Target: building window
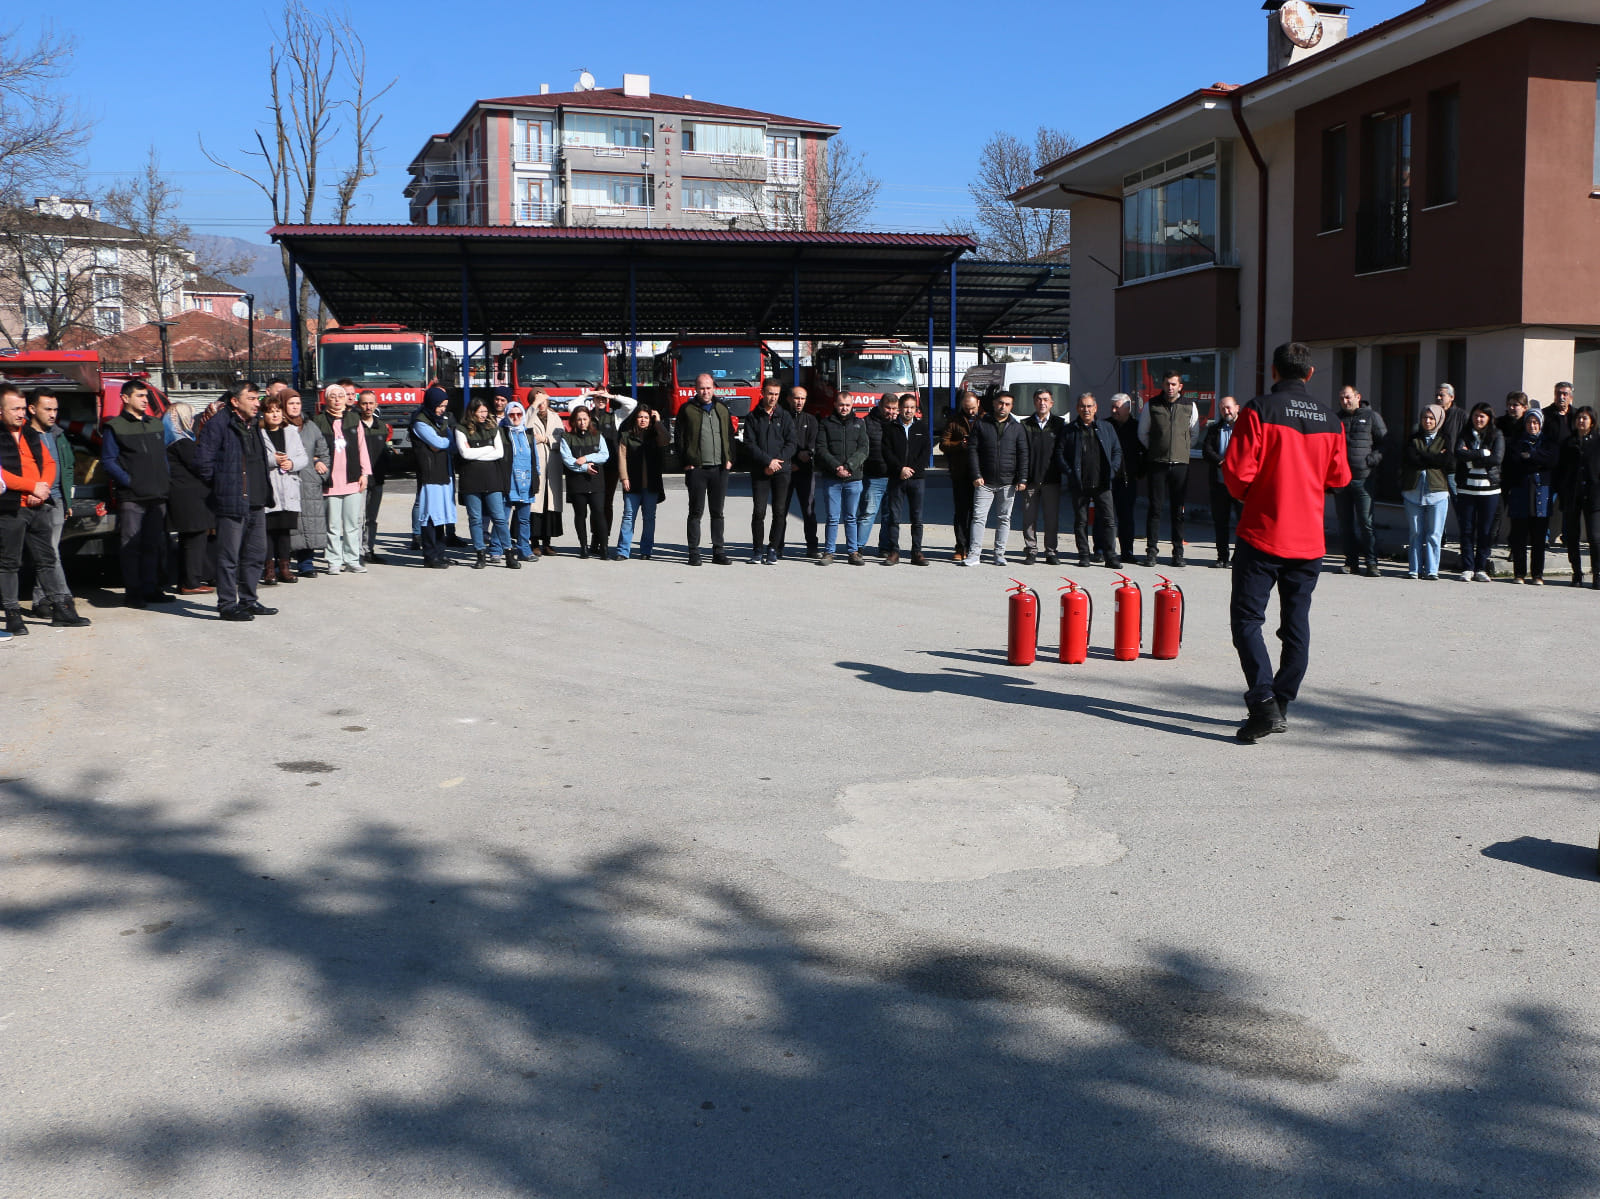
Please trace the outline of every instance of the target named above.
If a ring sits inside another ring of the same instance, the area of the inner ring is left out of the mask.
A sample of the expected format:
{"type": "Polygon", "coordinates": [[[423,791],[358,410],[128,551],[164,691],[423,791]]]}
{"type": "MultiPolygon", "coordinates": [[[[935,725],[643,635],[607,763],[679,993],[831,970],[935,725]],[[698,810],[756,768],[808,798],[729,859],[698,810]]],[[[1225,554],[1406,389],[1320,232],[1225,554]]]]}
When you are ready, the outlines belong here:
{"type": "Polygon", "coordinates": [[[576,206],[602,208],[620,207],[649,208],[654,206],[653,177],[641,175],[611,175],[582,172],[573,172],[571,203],[576,206]]]}
{"type": "Polygon", "coordinates": [[[1354,346],[1338,347],[1335,352],[1335,385],[1337,390],[1347,386],[1357,388],[1358,349],[1354,346]]]}
{"type": "Polygon", "coordinates": [[[1321,232],[1341,230],[1345,226],[1347,174],[1347,127],[1342,125],[1322,132],[1321,232]]]}
{"type": "Polygon", "coordinates": [[[1357,215],[1357,274],[1409,266],[1409,224],[1411,157],[1411,116],[1409,112],[1374,114],[1363,121],[1365,165],[1362,202],[1357,215]]]}
{"type": "Polygon", "coordinates": [[[687,211],[708,212],[726,214],[747,214],[756,211],[756,195],[752,194],[760,185],[734,181],[685,178],[682,182],[683,208],[687,211]]]}
{"type": "Polygon", "coordinates": [[[1600,394],[1600,339],[1574,339],[1574,367],[1572,379],[1575,395],[1588,399],[1600,394]]]}
{"type": "Polygon", "coordinates": [[[122,329],[122,314],[120,308],[108,307],[94,309],[94,320],[95,328],[101,333],[106,335],[120,333],[122,329]]]}
{"type": "Polygon", "coordinates": [[[654,121],[648,118],[619,117],[602,114],[572,113],[563,118],[562,145],[596,148],[649,148],[653,142],[654,121]]]}
{"type": "Polygon", "coordinates": [[[801,175],[798,137],[766,137],[766,150],[768,162],[768,182],[797,183],[801,175]]]}
{"type": "Polygon", "coordinates": [[[117,247],[95,247],[95,266],[103,268],[115,268],[119,262],[119,252],[117,247]]]}
{"type": "Polygon", "coordinates": [[[766,145],[762,128],[753,126],[687,121],[683,125],[682,146],[685,153],[757,157],[763,156],[766,145]]]}
{"type": "Polygon", "coordinates": [[[96,275],[93,280],[94,300],[100,302],[120,299],[121,294],[119,277],[112,275],[96,275]]]}
{"type": "Polygon", "coordinates": [[[517,206],[515,218],[518,222],[549,222],[555,218],[555,206],[551,197],[552,182],[541,178],[519,178],[517,182],[517,206]]]}
{"type": "Polygon", "coordinates": [[[1435,385],[1448,382],[1454,388],[1455,399],[1454,403],[1465,411],[1468,404],[1467,373],[1467,343],[1464,338],[1440,339],[1436,346],[1437,375],[1435,385]]]}
{"type": "Polygon", "coordinates": [[[1230,165],[1213,142],[1125,178],[1123,278],[1128,281],[1224,261],[1231,252],[1231,215],[1226,191],[1218,188],[1230,165]]]}
{"type": "Polygon", "coordinates": [[[1428,180],[1427,203],[1431,206],[1450,203],[1458,200],[1459,160],[1459,88],[1453,86],[1430,93],[1428,119],[1428,180]]]}
{"type": "Polygon", "coordinates": [[[38,326],[42,327],[47,324],[48,316],[47,311],[42,307],[32,304],[24,306],[24,326],[38,326]]]}
{"type": "Polygon", "coordinates": [[[551,121],[523,119],[518,118],[515,123],[513,152],[516,162],[547,163],[553,161],[552,126],[551,121]]]}

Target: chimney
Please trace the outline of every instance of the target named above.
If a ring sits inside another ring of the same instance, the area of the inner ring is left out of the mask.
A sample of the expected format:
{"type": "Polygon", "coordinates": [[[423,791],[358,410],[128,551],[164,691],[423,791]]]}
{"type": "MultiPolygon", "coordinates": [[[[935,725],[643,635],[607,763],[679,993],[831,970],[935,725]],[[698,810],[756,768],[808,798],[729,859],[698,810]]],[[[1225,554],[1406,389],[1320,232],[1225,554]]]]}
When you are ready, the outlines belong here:
{"type": "Polygon", "coordinates": [[[650,87],[650,79],[649,75],[633,74],[624,74],[623,81],[623,94],[628,97],[639,98],[649,98],[651,94],[650,87]]]}
{"type": "Polygon", "coordinates": [[[550,85],[547,83],[540,83],[539,95],[548,95],[550,91],[550,85]]]}
{"type": "Polygon", "coordinates": [[[1263,10],[1267,15],[1268,29],[1269,75],[1323,51],[1345,40],[1348,34],[1348,5],[1317,0],[1264,0],[1263,10]]]}

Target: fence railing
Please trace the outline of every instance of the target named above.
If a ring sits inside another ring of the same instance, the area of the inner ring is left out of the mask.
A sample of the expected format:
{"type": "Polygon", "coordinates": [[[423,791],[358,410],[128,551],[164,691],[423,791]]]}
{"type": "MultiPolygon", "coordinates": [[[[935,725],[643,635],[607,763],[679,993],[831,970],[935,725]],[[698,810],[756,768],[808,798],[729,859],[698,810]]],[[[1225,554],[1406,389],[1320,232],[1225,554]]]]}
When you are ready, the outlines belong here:
{"type": "Polygon", "coordinates": [[[549,223],[555,221],[559,206],[555,202],[541,201],[525,201],[514,204],[514,219],[520,223],[549,223]]]}

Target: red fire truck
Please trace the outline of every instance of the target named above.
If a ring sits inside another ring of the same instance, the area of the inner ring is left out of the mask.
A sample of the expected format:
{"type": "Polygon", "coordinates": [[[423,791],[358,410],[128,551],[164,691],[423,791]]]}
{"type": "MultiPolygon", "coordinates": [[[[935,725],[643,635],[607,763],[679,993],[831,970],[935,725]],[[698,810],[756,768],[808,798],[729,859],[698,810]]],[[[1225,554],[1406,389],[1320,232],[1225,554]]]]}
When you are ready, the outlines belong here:
{"type": "Polygon", "coordinates": [[[779,356],[758,338],[734,336],[698,336],[679,338],[671,342],[666,352],[655,359],[655,380],[660,394],[669,406],[668,416],[675,417],[681,408],[695,397],[695,379],[701,374],[708,374],[715,380],[717,397],[723,400],[736,420],[745,417],[759,401],[763,379],[779,374],[779,356]]]}
{"type": "Polygon", "coordinates": [[[841,391],[847,393],[858,416],[870,410],[885,392],[901,393],[918,390],[916,366],[911,348],[900,340],[853,338],[840,343],[824,343],[815,350],[813,365],[804,375],[808,389],[807,411],[824,416],[833,412],[836,398],[841,391]]]}
{"type": "Polygon", "coordinates": [[[319,406],[327,385],[348,378],[361,390],[374,390],[382,415],[395,428],[390,450],[401,453],[409,449],[409,423],[428,387],[440,382],[441,374],[450,372],[441,370],[441,358],[454,358],[438,350],[431,333],[412,331],[399,324],[361,324],[338,327],[320,335],[318,350],[319,406]]]}
{"type": "MultiPolygon", "coordinates": [[[[103,373],[96,351],[72,350],[20,352],[0,349],[0,383],[17,385],[28,396],[47,389],[59,399],[58,424],[66,430],[75,455],[73,503],[63,526],[61,549],[63,563],[69,566],[79,559],[97,559],[106,566],[117,561],[115,503],[108,480],[99,463],[99,426],[122,411],[122,386],[135,379],[148,381],[145,373],[103,373]]],[[[151,413],[162,416],[168,406],[167,397],[151,385],[151,413]]]]}
{"type": "Polygon", "coordinates": [[[514,342],[509,357],[509,377],[514,399],[530,408],[530,393],[535,386],[542,387],[549,397],[551,409],[566,417],[573,401],[593,391],[611,392],[614,378],[613,361],[605,339],[586,335],[538,335],[518,337],[514,342]]]}

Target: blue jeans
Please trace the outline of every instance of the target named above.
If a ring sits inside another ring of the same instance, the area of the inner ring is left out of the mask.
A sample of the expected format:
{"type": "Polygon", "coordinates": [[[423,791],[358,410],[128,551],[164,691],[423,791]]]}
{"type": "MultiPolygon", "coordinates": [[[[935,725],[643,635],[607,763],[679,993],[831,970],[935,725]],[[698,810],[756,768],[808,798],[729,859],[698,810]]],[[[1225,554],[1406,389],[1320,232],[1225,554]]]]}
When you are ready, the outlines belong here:
{"type": "MultiPolygon", "coordinates": [[[[508,501],[507,525],[519,558],[528,559],[532,557],[531,531],[531,504],[528,502],[508,501]]],[[[508,547],[502,545],[494,548],[498,551],[508,547]]]]}
{"type": "Polygon", "coordinates": [[[624,512],[618,544],[618,557],[624,559],[630,558],[633,545],[636,519],[642,508],[643,514],[643,529],[640,541],[640,553],[647,557],[653,553],[656,513],[658,498],[654,491],[639,492],[629,491],[624,493],[624,512]]]}
{"type": "Polygon", "coordinates": [[[469,494],[463,497],[468,514],[471,538],[474,551],[480,551],[509,544],[509,533],[505,508],[504,494],[497,493],[469,494]],[[490,541],[486,544],[484,533],[484,519],[486,514],[492,525],[490,541]]]}
{"type": "Polygon", "coordinates": [[[1457,513],[1460,524],[1463,569],[1487,574],[1500,498],[1498,494],[1485,496],[1458,489],[1456,500],[1457,513]]]}
{"type": "Polygon", "coordinates": [[[868,545],[872,529],[876,521],[885,495],[889,480],[885,477],[863,480],[861,495],[857,507],[856,546],[861,547],[868,545]]]}
{"type": "Polygon", "coordinates": [[[1404,493],[1409,533],[1409,571],[1419,575],[1434,575],[1438,573],[1442,540],[1449,507],[1449,491],[1423,493],[1418,491],[1404,493]]]}
{"type": "Polygon", "coordinates": [[[823,482],[826,513],[825,553],[833,554],[836,548],[839,529],[842,523],[846,537],[847,553],[856,553],[859,549],[858,530],[861,526],[857,516],[863,488],[862,480],[843,480],[836,477],[823,482]]]}

